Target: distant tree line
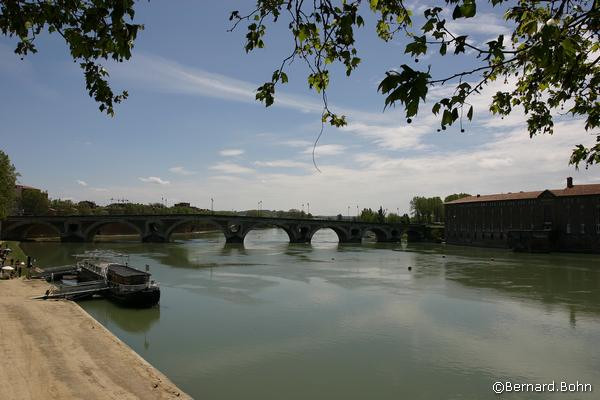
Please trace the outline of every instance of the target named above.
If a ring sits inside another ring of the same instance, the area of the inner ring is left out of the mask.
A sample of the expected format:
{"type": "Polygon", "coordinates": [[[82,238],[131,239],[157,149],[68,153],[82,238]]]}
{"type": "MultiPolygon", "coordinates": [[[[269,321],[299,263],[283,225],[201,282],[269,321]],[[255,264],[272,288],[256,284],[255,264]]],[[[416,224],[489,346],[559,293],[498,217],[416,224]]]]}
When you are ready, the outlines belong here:
{"type": "MultiPolygon", "coordinates": [[[[32,188],[22,189],[21,195],[15,202],[14,210],[5,214],[36,215],[126,215],[157,214],[213,214],[211,210],[192,206],[188,203],[178,203],[170,206],[160,203],[151,203],[147,204],[127,202],[114,203],[104,206],[99,205],[89,200],[74,202],[70,200],[56,199],[49,199],[47,192],[32,188]]],[[[277,218],[313,218],[312,214],[295,209],[291,209],[287,211],[277,210],[218,211],[213,212],[223,215],[255,216],[277,218]]]]}
{"type": "Polygon", "coordinates": [[[410,201],[411,221],[417,223],[440,223],[444,222],[444,203],[470,196],[470,194],[464,193],[459,193],[457,194],[452,194],[448,196],[447,195],[443,201],[440,197],[428,197],[416,196],[410,201]]]}

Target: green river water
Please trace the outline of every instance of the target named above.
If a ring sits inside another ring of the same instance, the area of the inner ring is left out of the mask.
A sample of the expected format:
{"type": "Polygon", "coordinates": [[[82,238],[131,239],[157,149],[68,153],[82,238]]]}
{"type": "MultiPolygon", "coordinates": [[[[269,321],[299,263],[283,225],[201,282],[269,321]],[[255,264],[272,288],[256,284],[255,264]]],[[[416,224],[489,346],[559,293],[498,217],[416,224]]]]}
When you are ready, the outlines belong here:
{"type": "Polygon", "coordinates": [[[47,243],[25,243],[22,247],[44,267],[73,263],[71,255],[93,249],[109,249],[130,254],[130,264],[143,269],[146,263],[161,286],[160,306],[142,311],[121,308],[103,299],[80,302],[84,309],[195,399],[428,399],[600,399],[600,257],[596,255],[542,254],[518,254],[507,251],[427,244],[384,244],[339,245],[333,231],[319,231],[312,245],[289,245],[284,231],[271,229],[250,232],[244,246],[225,246],[223,235],[214,233],[166,244],[116,243],[73,244],[47,243]],[[496,381],[516,383],[555,383],[557,390],[561,381],[592,384],[592,393],[493,393],[492,386],[496,381]]]}

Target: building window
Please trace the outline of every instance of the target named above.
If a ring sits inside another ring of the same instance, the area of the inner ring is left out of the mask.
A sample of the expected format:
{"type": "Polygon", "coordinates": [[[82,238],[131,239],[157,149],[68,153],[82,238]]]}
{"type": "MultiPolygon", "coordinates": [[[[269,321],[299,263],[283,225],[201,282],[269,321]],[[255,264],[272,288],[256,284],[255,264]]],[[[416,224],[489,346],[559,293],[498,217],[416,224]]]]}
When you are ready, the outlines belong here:
{"type": "Polygon", "coordinates": [[[585,224],[583,223],[582,222],[580,232],[581,234],[585,234],[585,224]]]}
{"type": "Polygon", "coordinates": [[[567,223],[566,228],[566,232],[567,234],[571,234],[571,224],[569,223],[567,223]]]}

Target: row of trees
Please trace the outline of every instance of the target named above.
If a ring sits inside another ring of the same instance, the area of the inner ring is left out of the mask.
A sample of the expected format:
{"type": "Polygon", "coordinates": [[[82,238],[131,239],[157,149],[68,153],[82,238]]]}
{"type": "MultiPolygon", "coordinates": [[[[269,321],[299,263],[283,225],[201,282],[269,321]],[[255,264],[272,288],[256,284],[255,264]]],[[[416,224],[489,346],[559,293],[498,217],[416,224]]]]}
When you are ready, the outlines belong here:
{"type": "MultiPolygon", "coordinates": [[[[74,202],[70,200],[56,199],[49,199],[47,193],[36,189],[25,189],[16,201],[16,207],[17,213],[28,215],[129,215],[152,214],[212,214],[211,210],[198,208],[185,203],[179,203],[169,207],[161,203],[151,203],[147,204],[126,202],[110,204],[106,206],[100,206],[91,201],[74,202]]],[[[238,215],[283,218],[313,218],[312,214],[295,209],[285,210],[259,210],[237,211],[216,211],[221,215],[238,215]]]]}
{"type": "Polygon", "coordinates": [[[15,185],[18,174],[16,171],[7,154],[0,150],[0,219],[5,218],[13,209],[15,197],[15,185]]]}
{"type": "Polygon", "coordinates": [[[381,207],[376,211],[374,211],[370,208],[364,208],[358,218],[359,221],[366,222],[391,223],[402,223],[407,224],[411,222],[407,213],[401,216],[395,213],[389,213],[381,207]]]}
{"type": "Polygon", "coordinates": [[[440,197],[430,197],[414,196],[410,202],[410,208],[414,223],[415,222],[427,223],[442,222],[444,219],[444,211],[443,202],[440,197]]]}
{"type": "Polygon", "coordinates": [[[410,203],[410,208],[412,216],[411,221],[418,223],[440,223],[444,222],[444,203],[470,196],[470,194],[464,193],[457,193],[445,197],[444,201],[439,197],[428,197],[414,196],[410,203]]]}

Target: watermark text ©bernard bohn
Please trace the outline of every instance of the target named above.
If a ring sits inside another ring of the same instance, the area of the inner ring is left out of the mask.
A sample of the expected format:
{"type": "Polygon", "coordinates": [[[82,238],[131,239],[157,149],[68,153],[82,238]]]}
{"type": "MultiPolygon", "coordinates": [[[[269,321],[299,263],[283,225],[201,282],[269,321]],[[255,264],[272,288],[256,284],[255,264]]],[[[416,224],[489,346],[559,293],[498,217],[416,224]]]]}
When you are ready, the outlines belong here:
{"type": "Polygon", "coordinates": [[[509,381],[497,381],[492,386],[493,391],[497,394],[513,392],[559,392],[584,393],[593,391],[593,386],[589,383],[559,381],[554,381],[547,383],[517,383],[509,381]]]}

